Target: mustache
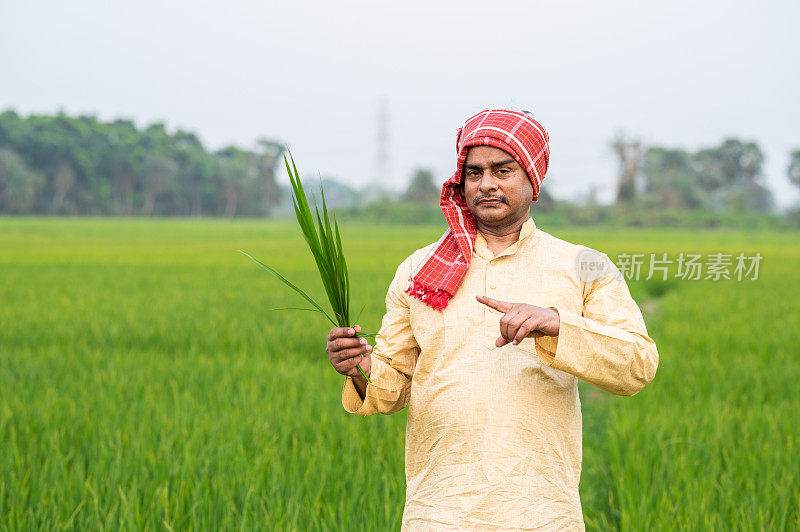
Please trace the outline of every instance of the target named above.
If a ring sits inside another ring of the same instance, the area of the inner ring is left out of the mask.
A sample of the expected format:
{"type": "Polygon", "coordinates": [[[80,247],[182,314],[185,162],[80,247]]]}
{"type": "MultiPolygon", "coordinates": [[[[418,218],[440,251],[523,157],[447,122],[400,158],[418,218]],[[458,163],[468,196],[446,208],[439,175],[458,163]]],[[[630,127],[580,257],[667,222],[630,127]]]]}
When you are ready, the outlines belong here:
{"type": "Polygon", "coordinates": [[[472,204],[478,204],[484,201],[491,200],[499,201],[507,204],[507,202],[505,198],[501,196],[491,196],[483,195],[475,198],[475,199],[472,204]]]}

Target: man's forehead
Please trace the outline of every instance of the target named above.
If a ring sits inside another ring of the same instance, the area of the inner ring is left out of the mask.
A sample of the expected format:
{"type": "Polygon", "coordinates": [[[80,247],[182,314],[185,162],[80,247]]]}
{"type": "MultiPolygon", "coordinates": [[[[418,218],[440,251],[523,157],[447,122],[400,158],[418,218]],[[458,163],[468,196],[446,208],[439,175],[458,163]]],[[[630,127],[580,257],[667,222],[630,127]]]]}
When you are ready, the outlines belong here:
{"type": "Polygon", "coordinates": [[[466,156],[465,164],[486,164],[490,165],[508,162],[516,162],[513,155],[499,148],[491,146],[473,146],[468,148],[466,156]]]}

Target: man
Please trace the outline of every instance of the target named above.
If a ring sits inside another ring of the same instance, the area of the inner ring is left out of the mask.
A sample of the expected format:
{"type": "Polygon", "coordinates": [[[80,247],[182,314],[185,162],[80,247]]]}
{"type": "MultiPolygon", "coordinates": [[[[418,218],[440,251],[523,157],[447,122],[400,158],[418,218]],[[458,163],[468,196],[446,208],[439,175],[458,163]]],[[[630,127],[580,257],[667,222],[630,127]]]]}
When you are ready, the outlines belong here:
{"type": "Polygon", "coordinates": [[[605,254],[560,240],[536,227],[529,213],[549,163],[549,138],[543,127],[526,113],[488,109],[469,118],[457,134],[457,171],[443,186],[440,204],[450,227],[438,241],[411,254],[398,268],[386,298],[386,310],[374,350],[355,335],[361,327],[331,329],[326,350],[335,369],[346,376],[342,399],[345,410],[361,415],[396,412],[408,405],[405,458],[407,487],[402,530],[584,529],[578,489],[581,466],[581,412],[577,384],[578,378],[617,395],[634,395],[653,379],[658,363],[658,351],[618,269],[605,254]],[[356,363],[370,376],[370,384],[360,376],[356,363]]]}

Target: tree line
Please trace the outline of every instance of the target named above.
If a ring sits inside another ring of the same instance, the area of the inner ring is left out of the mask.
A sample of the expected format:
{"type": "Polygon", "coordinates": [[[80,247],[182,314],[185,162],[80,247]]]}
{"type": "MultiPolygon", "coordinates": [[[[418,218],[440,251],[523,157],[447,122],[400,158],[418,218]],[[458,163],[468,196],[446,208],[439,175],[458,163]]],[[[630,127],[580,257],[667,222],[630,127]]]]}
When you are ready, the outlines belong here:
{"type": "MultiPolygon", "coordinates": [[[[195,134],[179,129],[171,134],[161,122],[139,128],[130,120],[99,121],[95,116],[41,115],[21,116],[12,110],[0,113],[0,213],[13,214],[93,215],[266,216],[275,211],[285,211],[288,191],[276,183],[275,175],[286,145],[271,139],[259,139],[251,150],[231,146],[212,152],[207,150],[195,134]]],[[[774,199],[763,178],[763,154],[757,143],[728,138],[716,146],[693,151],[644,145],[641,141],[618,135],[610,145],[620,162],[615,204],[630,209],[649,209],[770,212],[774,199]]],[[[400,198],[381,198],[369,201],[385,204],[395,201],[438,208],[441,185],[430,170],[418,169],[400,198]]],[[[331,179],[325,179],[329,199],[336,200],[336,191],[341,189],[339,205],[351,204],[363,194],[331,179]]],[[[787,175],[791,182],[800,187],[800,149],[791,153],[787,175]]],[[[559,204],[543,189],[536,210],[549,211],[559,204]]]]}
{"type": "Polygon", "coordinates": [[[163,123],[155,123],[140,129],[130,120],[99,121],[95,116],[42,115],[20,116],[13,110],[0,113],[0,212],[16,214],[117,215],[170,215],[203,216],[267,215],[280,200],[275,173],[285,147],[282,143],[269,139],[260,139],[252,151],[231,146],[215,152],[209,152],[195,134],[181,130],[169,133],[163,123]]]}
{"type": "MultiPolygon", "coordinates": [[[[770,212],[774,206],[773,195],[764,182],[763,167],[764,155],[757,143],[733,138],[724,139],[719,145],[701,149],[693,152],[678,148],[667,148],[656,146],[645,147],[641,141],[619,135],[610,144],[619,161],[619,173],[616,201],[620,205],[689,210],[726,210],[759,212],[763,213],[770,212]]],[[[790,182],[800,188],[800,149],[790,152],[790,162],[786,172],[790,182]]]]}

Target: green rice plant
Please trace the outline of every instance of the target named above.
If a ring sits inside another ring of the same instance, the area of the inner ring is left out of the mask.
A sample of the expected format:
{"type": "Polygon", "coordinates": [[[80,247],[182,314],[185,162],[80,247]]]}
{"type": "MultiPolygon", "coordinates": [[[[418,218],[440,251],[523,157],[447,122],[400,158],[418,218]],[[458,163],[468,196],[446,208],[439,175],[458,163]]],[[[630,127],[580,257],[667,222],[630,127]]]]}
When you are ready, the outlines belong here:
{"type": "MultiPolygon", "coordinates": [[[[253,289],[274,289],[269,306],[312,306],[229,249],[256,250],[297,285],[320,290],[314,296],[332,316],[303,240],[292,220],[46,217],[0,216],[0,531],[133,529],[214,530],[340,530],[365,521],[375,530],[400,530],[406,489],[403,457],[406,414],[352,418],[342,409],[339,375],[306,355],[319,347],[294,312],[276,312],[265,330],[262,301],[252,298],[253,289]],[[342,468],[340,457],[380,457],[349,461],[342,468]]],[[[627,282],[637,303],[654,302],[644,319],[662,358],[654,381],[634,397],[616,397],[587,384],[580,389],[584,428],[580,497],[588,530],[800,530],[800,393],[800,359],[796,341],[800,312],[800,231],[738,231],[599,227],[557,228],[554,236],[602,250],[614,259],[620,253],[727,253],[765,256],[757,280],[680,280],[663,293],[652,292],[644,279],[627,282]]],[[[369,299],[361,320],[380,323],[387,282],[410,251],[434,242],[442,234],[442,225],[411,227],[354,220],[342,228],[352,285],[354,314],[369,299]]]]}
{"type": "MultiPolygon", "coordinates": [[[[313,219],[306,194],[302,185],[296,165],[290,153],[291,163],[284,154],[284,162],[291,181],[293,203],[296,216],[304,237],[316,262],[324,288],[336,319],[327,312],[304,291],[291,282],[273,268],[264,264],[245,252],[240,250],[244,254],[265,270],[303,297],[314,308],[298,307],[284,307],[278,310],[303,310],[322,313],[335,327],[351,327],[350,314],[350,287],[348,271],[337,220],[334,212],[332,225],[325,200],[324,191],[320,182],[320,193],[322,201],[322,216],[315,200],[314,207],[316,218],[316,225],[313,219]]],[[[359,364],[357,369],[367,381],[371,382],[359,364]]],[[[360,332],[357,337],[374,337],[376,333],[365,334],[360,332]]]]}

